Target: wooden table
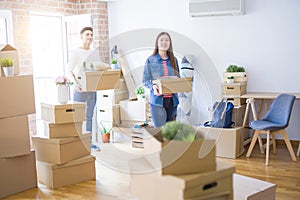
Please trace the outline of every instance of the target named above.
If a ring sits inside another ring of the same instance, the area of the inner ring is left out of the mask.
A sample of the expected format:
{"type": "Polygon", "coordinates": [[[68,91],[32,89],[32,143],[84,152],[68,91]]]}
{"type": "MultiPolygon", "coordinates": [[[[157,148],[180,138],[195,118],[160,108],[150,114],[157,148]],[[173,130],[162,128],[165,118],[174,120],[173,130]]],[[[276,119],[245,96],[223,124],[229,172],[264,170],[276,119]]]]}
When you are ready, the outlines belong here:
{"type": "MultiPolygon", "coordinates": [[[[253,118],[254,120],[258,120],[258,118],[255,106],[255,99],[265,100],[274,99],[280,94],[282,94],[283,93],[273,92],[251,92],[243,95],[239,98],[246,98],[246,105],[245,116],[243,122],[243,127],[246,127],[246,123],[248,118],[249,110],[250,105],[251,107],[253,118]]],[[[264,152],[264,146],[260,137],[258,137],[259,144],[262,155],[264,152]]],[[[291,94],[295,96],[298,101],[300,98],[300,93],[288,93],[286,94],[291,94]]],[[[244,146],[245,145],[251,142],[251,138],[250,138],[244,142],[244,146]]],[[[298,152],[300,149],[300,143],[299,145],[299,149],[298,152]]]]}

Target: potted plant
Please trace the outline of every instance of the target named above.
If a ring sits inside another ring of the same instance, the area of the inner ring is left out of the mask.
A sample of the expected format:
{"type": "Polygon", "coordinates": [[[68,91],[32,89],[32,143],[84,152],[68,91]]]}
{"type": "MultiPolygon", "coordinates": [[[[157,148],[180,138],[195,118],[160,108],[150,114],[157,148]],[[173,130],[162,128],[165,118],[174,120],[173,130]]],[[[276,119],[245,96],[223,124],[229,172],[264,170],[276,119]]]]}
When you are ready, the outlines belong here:
{"type": "Polygon", "coordinates": [[[101,134],[103,143],[109,143],[110,141],[110,133],[113,127],[112,126],[109,130],[108,128],[104,126],[102,122],[100,122],[100,123],[102,127],[102,129],[101,134]]]}
{"type": "Polygon", "coordinates": [[[234,83],[234,76],[228,76],[227,79],[227,83],[234,83]]]}
{"type": "Polygon", "coordinates": [[[141,101],[145,100],[145,90],[143,86],[138,87],[136,90],[137,98],[140,102],[141,101]]]}
{"type": "Polygon", "coordinates": [[[112,60],[111,65],[111,69],[119,69],[118,62],[116,58],[115,58],[113,59],[112,60]]]}
{"type": "Polygon", "coordinates": [[[227,80],[232,78],[228,78],[233,76],[234,78],[234,82],[238,83],[242,82],[246,82],[247,80],[247,73],[244,68],[244,67],[236,65],[230,65],[226,68],[226,72],[224,72],[224,77],[223,81],[228,83],[232,81],[227,80]]]}
{"type": "Polygon", "coordinates": [[[6,77],[11,76],[15,75],[14,74],[14,68],[13,64],[14,64],[13,60],[9,58],[4,58],[0,60],[1,67],[3,70],[6,77]]]}

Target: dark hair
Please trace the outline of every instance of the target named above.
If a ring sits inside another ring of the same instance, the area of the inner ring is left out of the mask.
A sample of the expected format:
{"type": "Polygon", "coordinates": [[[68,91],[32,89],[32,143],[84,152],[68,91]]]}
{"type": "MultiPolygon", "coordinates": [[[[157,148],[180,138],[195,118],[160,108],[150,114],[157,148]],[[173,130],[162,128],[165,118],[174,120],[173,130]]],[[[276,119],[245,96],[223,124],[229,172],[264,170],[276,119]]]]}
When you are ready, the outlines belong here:
{"type": "Polygon", "coordinates": [[[91,27],[85,27],[80,31],[80,35],[84,33],[84,32],[88,30],[92,32],[93,32],[93,28],[91,27]]]}
{"type": "Polygon", "coordinates": [[[155,45],[155,46],[154,50],[152,55],[153,55],[157,54],[159,49],[158,48],[158,42],[159,38],[163,35],[167,35],[169,37],[170,43],[169,49],[167,51],[167,55],[168,55],[170,59],[171,65],[174,71],[174,73],[177,77],[178,73],[178,66],[177,66],[175,57],[173,53],[172,41],[170,36],[169,33],[165,32],[161,32],[161,34],[160,32],[156,38],[155,45]]]}

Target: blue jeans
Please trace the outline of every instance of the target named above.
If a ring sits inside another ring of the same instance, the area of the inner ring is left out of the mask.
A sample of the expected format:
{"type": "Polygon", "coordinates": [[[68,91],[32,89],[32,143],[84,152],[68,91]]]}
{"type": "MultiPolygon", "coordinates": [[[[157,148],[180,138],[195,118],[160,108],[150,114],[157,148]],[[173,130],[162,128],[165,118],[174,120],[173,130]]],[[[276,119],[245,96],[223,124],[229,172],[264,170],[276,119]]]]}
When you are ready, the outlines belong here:
{"type": "Polygon", "coordinates": [[[174,121],[175,116],[177,111],[177,106],[174,106],[173,103],[173,99],[171,98],[164,98],[163,101],[163,106],[157,105],[150,105],[151,111],[151,115],[154,126],[155,127],[160,127],[164,125],[165,125],[166,122],[170,121],[174,121]]]}
{"type": "Polygon", "coordinates": [[[74,91],[73,100],[79,102],[86,102],[86,131],[92,132],[92,121],[94,110],[94,109],[96,102],[96,92],[82,92],[74,91]]]}

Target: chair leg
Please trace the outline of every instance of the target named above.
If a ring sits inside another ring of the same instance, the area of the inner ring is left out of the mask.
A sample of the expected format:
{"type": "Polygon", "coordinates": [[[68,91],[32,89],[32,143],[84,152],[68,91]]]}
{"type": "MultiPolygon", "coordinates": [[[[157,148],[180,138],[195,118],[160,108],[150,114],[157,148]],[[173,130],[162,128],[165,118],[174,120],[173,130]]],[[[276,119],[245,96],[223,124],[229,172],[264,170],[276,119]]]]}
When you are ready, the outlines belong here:
{"type": "Polygon", "coordinates": [[[250,146],[246,155],[246,157],[250,157],[251,153],[252,153],[254,146],[259,135],[259,132],[257,131],[255,131],[252,137],[252,139],[250,145],[250,146]]]}
{"type": "Polygon", "coordinates": [[[266,150],[266,160],[265,165],[267,165],[268,167],[269,161],[269,155],[270,141],[270,132],[268,129],[267,133],[267,137],[266,150]]]}
{"type": "Polygon", "coordinates": [[[297,152],[297,156],[299,157],[300,153],[300,141],[299,144],[297,152]]]}
{"type": "Polygon", "coordinates": [[[297,161],[297,159],[294,152],[291,144],[287,134],[285,130],[283,130],[282,133],[283,136],[287,147],[291,157],[293,161],[297,161]]]}
{"type": "Polygon", "coordinates": [[[273,149],[273,153],[276,153],[276,144],[275,133],[272,133],[272,137],[273,149]]]}

